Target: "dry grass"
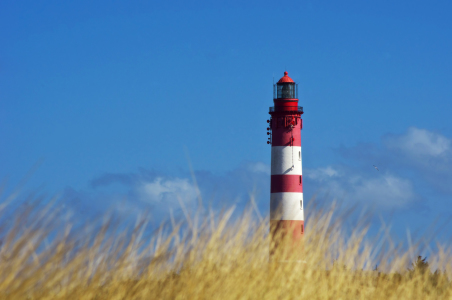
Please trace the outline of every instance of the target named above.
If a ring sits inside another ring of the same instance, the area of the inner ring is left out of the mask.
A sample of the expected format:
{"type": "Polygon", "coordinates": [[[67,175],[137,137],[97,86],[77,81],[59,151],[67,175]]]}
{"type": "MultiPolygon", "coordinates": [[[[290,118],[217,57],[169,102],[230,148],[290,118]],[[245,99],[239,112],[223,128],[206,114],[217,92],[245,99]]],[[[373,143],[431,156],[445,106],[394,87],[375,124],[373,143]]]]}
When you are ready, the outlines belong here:
{"type": "MultiPolygon", "coordinates": [[[[440,272],[433,273],[427,268],[418,267],[413,271],[406,271],[413,255],[412,249],[406,251],[391,241],[384,230],[375,243],[365,241],[365,226],[347,236],[340,230],[340,223],[332,223],[331,211],[324,211],[311,216],[306,227],[306,236],[298,251],[302,251],[304,261],[279,262],[277,258],[269,260],[268,221],[251,217],[251,211],[236,221],[230,221],[232,209],[216,217],[188,217],[181,225],[173,221],[148,237],[145,232],[145,222],[138,222],[133,230],[114,235],[114,222],[106,222],[95,235],[89,233],[94,230],[78,229],[72,234],[68,223],[63,227],[57,217],[59,212],[51,208],[26,207],[15,214],[14,224],[3,224],[0,251],[0,299],[398,299],[448,299],[452,297],[452,288],[447,274],[452,274],[452,255],[441,247],[437,254],[429,257],[430,265],[440,266],[440,272]],[[379,271],[372,270],[379,261],[379,271]]],[[[289,257],[291,252],[275,254],[289,257]]],[[[278,248],[282,252],[291,247],[286,246],[278,248]]]]}

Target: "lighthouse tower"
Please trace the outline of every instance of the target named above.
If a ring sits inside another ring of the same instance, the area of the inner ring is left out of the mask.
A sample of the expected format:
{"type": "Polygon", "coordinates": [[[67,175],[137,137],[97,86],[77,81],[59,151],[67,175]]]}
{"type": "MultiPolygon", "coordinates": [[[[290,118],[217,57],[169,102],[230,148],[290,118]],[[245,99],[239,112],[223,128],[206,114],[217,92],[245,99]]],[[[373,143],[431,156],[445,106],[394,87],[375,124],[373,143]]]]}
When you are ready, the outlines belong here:
{"type": "Polygon", "coordinates": [[[284,76],[274,85],[273,96],[274,106],[269,108],[270,119],[266,121],[269,123],[267,135],[269,136],[267,143],[271,145],[271,186],[270,209],[270,222],[272,236],[275,237],[276,234],[291,235],[293,240],[298,240],[303,236],[304,230],[303,196],[302,181],[302,169],[301,136],[303,107],[298,106],[298,85],[288,76],[288,72],[284,72],[284,76]]]}

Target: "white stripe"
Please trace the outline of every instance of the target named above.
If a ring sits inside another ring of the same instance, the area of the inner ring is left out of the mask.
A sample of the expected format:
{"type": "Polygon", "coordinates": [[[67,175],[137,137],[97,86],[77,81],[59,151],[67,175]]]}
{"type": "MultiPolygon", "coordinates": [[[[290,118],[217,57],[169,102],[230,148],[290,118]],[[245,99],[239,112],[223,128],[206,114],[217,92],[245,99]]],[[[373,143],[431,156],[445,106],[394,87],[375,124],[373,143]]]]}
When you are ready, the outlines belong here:
{"type": "Polygon", "coordinates": [[[301,147],[283,146],[275,146],[271,148],[271,175],[302,175],[301,147]]]}
{"type": "Polygon", "coordinates": [[[304,220],[303,205],[303,193],[271,193],[270,206],[270,216],[271,220],[304,220]]]}

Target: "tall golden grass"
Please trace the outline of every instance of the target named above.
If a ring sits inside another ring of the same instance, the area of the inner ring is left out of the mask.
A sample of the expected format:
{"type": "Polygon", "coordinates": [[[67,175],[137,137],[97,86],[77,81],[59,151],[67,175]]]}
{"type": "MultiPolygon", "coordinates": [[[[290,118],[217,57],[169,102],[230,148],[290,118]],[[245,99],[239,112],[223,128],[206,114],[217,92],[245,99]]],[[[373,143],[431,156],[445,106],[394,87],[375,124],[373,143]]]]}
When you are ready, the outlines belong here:
{"type": "Polygon", "coordinates": [[[212,212],[205,214],[186,215],[184,222],[170,222],[147,236],[145,219],[138,221],[132,230],[115,231],[115,222],[107,218],[99,230],[81,228],[74,231],[69,224],[61,223],[60,212],[51,206],[39,209],[35,206],[25,206],[12,216],[14,223],[2,224],[0,254],[0,299],[398,299],[451,299],[452,291],[449,274],[452,274],[452,254],[443,246],[438,246],[439,250],[428,258],[430,265],[439,267],[436,273],[420,260],[413,267],[414,247],[406,250],[399,244],[391,240],[384,226],[377,240],[367,241],[366,227],[360,225],[350,234],[344,234],[339,217],[334,221],[333,210],[324,210],[310,215],[302,244],[295,251],[291,250],[290,242],[282,240],[274,256],[270,259],[268,253],[272,243],[268,233],[268,220],[253,216],[251,209],[231,221],[232,209],[214,217],[212,212]],[[302,260],[298,259],[301,250],[302,260]]]}

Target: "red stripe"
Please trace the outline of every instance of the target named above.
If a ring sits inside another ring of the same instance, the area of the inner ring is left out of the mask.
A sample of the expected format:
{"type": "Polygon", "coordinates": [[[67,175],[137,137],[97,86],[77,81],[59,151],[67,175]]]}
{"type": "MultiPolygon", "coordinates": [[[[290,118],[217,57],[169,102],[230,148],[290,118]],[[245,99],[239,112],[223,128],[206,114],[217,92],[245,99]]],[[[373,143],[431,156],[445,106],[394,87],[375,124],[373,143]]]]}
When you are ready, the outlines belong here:
{"type": "Polygon", "coordinates": [[[282,221],[270,220],[270,232],[272,241],[270,244],[270,254],[273,259],[288,261],[294,260],[295,261],[306,259],[306,255],[304,250],[303,237],[305,230],[304,225],[304,221],[300,221],[280,220],[282,221]]]}
{"type": "Polygon", "coordinates": [[[273,130],[272,133],[272,146],[296,146],[301,147],[301,142],[300,131],[294,128],[293,132],[292,133],[290,129],[279,128],[281,129],[273,130]]]}
{"type": "Polygon", "coordinates": [[[296,116],[289,115],[285,116],[274,116],[272,119],[272,146],[301,146],[301,133],[302,119],[296,116]]]}
{"type": "Polygon", "coordinates": [[[298,106],[298,99],[294,98],[276,98],[278,99],[274,99],[275,106],[298,106]]]}
{"type": "Polygon", "coordinates": [[[294,240],[297,240],[303,236],[305,230],[304,229],[304,221],[286,220],[271,220],[270,223],[270,228],[272,236],[273,238],[278,232],[281,233],[288,234],[292,234],[294,240]],[[282,230],[283,232],[280,231],[282,230]]]}
{"type": "Polygon", "coordinates": [[[275,106],[275,112],[293,111],[294,109],[295,111],[298,106],[298,99],[274,99],[275,106]]]}
{"type": "Polygon", "coordinates": [[[303,192],[302,187],[302,175],[271,175],[271,193],[292,192],[302,193],[303,192]]]}

